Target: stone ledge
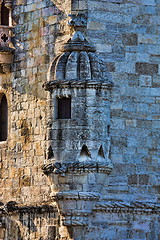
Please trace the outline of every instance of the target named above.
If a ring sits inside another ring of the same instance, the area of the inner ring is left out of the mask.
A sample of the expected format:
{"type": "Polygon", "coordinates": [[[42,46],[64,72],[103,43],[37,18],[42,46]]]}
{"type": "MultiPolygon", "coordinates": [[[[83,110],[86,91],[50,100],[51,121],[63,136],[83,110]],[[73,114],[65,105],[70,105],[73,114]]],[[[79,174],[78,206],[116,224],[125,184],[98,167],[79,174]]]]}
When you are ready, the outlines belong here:
{"type": "Polygon", "coordinates": [[[113,166],[112,164],[107,162],[108,161],[98,162],[94,161],[82,162],[76,161],[78,162],[61,163],[59,162],[47,164],[43,165],[42,168],[43,172],[48,175],[49,174],[54,173],[52,174],[57,174],[74,173],[90,173],[88,172],[104,173],[109,174],[112,170],[113,166]]]}
{"type": "Polygon", "coordinates": [[[7,214],[12,212],[25,213],[35,213],[52,212],[57,212],[57,208],[53,206],[47,204],[37,205],[24,205],[26,206],[19,205],[15,202],[11,202],[13,201],[9,202],[5,205],[1,203],[0,206],[0,214],[7,214]]]}
{"type": "Polygon", "coordinates": [[[109,201],[107,202],[100,202],[96,204],[93,210],[96,212],[103,212],[120,213],[132,213],[141,214],[145,213],[150,214],[159,214],[160,212],[160,203],[156,202],[142,202],[138,201],[132,202],[113,202],[109,201]]]}
{"type": "Polygon", "coordinates": [[[64,88],[87,88],[104,89],[109,89],[113,87],[113,83],[111,81],[107,80],[101,81],[103,80],[84,80],[86,81],[76,79],[78,80],[73,79],[75,80],[57,80],[47,82],[43,84],[44,89],[46,90],[50,90],[59,88],[63,89],[64,88]]]}
{"type": "Polygon", "coordinates": [[[67,192],[63,191],[65,192],[60,192],[52,194],[52,197],[55,201],[60,200],[87,200],[85,201],[90,200],[99,200],[101,195],[99,193],[93,192],[86,192],[70,191],[67,192]]]}

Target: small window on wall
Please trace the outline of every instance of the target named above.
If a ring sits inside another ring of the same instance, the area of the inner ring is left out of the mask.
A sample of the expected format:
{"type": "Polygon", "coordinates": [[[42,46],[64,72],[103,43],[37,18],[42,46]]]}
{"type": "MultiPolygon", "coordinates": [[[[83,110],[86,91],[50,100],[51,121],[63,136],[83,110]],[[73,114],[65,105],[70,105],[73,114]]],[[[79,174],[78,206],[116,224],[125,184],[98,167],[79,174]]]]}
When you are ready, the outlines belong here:
{"type": "Polygon", "coordinates": [[[71,97],[64,97],[62,98],[58,98],[58,113],[57,115],[58,119],[71,119],[71,97]]]}
{"type": "Polygon", "coordinates": [[[2,96],[0,93],[0,141],[6,141],[8,136],[8,106],[6,97],[3,93],[2,96]]]}
{"type": "Polygon", "coordinates": [[[1,25],[9,26],[9,9],[5,6],[4,1],[3,1],[1,5],[1,25]]]}

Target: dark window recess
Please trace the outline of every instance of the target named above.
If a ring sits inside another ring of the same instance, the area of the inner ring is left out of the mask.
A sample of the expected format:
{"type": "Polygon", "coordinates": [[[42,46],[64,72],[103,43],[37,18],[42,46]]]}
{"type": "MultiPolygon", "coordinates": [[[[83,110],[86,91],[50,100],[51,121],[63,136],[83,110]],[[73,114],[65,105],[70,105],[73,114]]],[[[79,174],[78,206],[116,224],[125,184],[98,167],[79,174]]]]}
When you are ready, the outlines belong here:
{"type": "Polygon", "coordinates": [[[3,0],[1,7],[1,25],[9,26],[9,10],[6,6],[5,8],[4,2],[3,0]]]}
{"type": "Polygon", "coordinates": [[[7,140],[8,124],[8,109],[7,100],[5,95],[4,94],[0,102],[0,141],[5,141],[7,140]]]}
{"type": "Polygon", "coordinates": [[[66,97],[62,98],[58,98],[58,119],[71,119],[71,97],[67,98],[66,97]]]}

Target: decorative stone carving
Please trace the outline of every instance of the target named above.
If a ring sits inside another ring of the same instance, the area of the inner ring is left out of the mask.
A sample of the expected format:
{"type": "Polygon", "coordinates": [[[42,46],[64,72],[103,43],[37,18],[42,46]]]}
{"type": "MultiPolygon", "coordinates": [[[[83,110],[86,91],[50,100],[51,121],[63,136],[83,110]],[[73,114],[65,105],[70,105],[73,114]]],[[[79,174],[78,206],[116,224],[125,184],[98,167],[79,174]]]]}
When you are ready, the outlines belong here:
{"type": "Polygon", "coordinates": [[[96,50],[94,46],[87,41],[82,32],[78,31],[76,32],[75,32],[73,36],[62,48],[63,53],[54,59],[50,67],[49,74],[49,81],[53,81],[54,80],[58,81],[71,80],[96,80],[104,80],[105,77],[104,72],[103,64],[96,53],[95,52],[96,50]]]}
{"type": "Polygon", "coordinates": [[[82,27],[85,28],[87,25],[87,18],[85,14],[71,14],[69,15],[71,19],[68,23],[68,25],[74,28],[74,30],[76,30],[82,27]]]}
{"type": "Polygon", "coordinates": [[[157,202],[142,202],[138,201],[132,202],[121,202],[108,201],[104,202],[100,202],[96,204],[93,210],[97,212],[114,212],[118,213],[120,212],[137,213],[148,213],[146,214],[160,213],[160,204],[157,202]]]}
{"type": "Polygon", "coordinates": [[[74,162],[66,163],[62,163],[58,162],[44,165],[42,168],[45,174],[47,174],[47,175],[51,173],[57,174],[72,173],[77,173],[90,172],[101,173],[101,172],[109,174],[112,170],[113,167],[112,164],[107,162],[108,161],[99,162],[95,161],[91,161],[85,162],[76,161],[74,162]]]}
{"type": "Polygon", "coordinates": [[[63,191],[65,192],[61,192],[54,194],[52,194],[52,198],[54,198],[56,200],[63,200],[61,199],[66,200],[99,200],[100,198],[100,194],[93,192],[83,192],[69,191],[67,192],[63,191]]]}
{"type": "Polygon", "coordinates": [[[53,81],[47,82],[43,84],[44,89],[47,90],[52,91],[54,89],[58,89],[56,88],[62,89],[66,88],[69,89],[74,88],[87,89],[91,88],[95,89],[108,89],[108,90],[112,88],[113,87],[113,83],[111,81],[107,80],[103,81],[95,80],[77,80],[79,81],[71,80],[67,80],[63,81],[59,80],[55,80],[53,81]]]}
{"type": "Polygon", "coordinates": [[[23,213],[27,212],[34,213],[53,212],[56,212],[57,210],[57,208],[51,205],[46,204],[42,204],[42,203],[38,205],[19,205],[15,202],[13,201],[11,201],[6,204],[2,204],[0,207],[0,213],[4,215],[5,214],[9,214],[11,212],[18,212],[23,213]]]}

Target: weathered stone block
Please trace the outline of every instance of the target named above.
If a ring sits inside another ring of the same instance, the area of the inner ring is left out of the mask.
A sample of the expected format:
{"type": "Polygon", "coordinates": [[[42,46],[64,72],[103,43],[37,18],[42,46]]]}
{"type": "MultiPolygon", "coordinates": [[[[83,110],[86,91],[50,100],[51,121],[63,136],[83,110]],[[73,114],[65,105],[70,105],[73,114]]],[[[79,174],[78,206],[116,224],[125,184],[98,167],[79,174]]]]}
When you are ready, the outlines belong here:
{"type": "Polygon", "coordinates": [[[139,34],[138,37],[138,42],[140,43],[153,44],[157,44],[158,42],[158,36],[157,35],[145,34],[141,35],[143,34],[139,34]]]}
{"type": "Polygon", "coordinates": [[[131,185],[137,185],[138,183],[138,178],[137,174],[131,174],[133,175],[129,175],[128,178],[128,184],[131,185]]]}
{"type": "Polygon", "coordinates": [[[153,87],[160,87],[160,76],[159,75],[155,75],[154,77],[153,75],[153,87]]]}
{"type": "Polygon", "coordinates": [[[106,62],[107,71],[110,72],[115,72],[115,63],[109,62],[107,64],[106,62]]]}
{"type": "Polygon", "coordinates": [[[149,56],[151,56],[147,53],[137,53],[137,61],[140,62],[149,62],[149,56]]]}
{"type": "Polygon", "coordinates": [[[125,33],[127,34],[122,34],[122,41],[124,45],[129,45],[130,46],[134,45],[138,45],[138,38],[137,34],[133,33],[125,33]]]}
{"type": "Polygon", "coordinates": [[[153,74],[158,73],[158,64],[145,63],[141,62],[137,62],[135,66],[136,67],[136,71],[138,74],[147,75],[155,75],[153,74]]]}
{"type": "Polygon", "coordinates": [[[148,185],[149,181],[149,175],[145,174],[141,174],[140,176],[139,174],[139,184],[142,185],[148,185]]]}
{"type": "Polygon", "coordinates": [[[145,75],[141,75],[139,79],[140,83],[140,86],[144,86],[148,87],[152,85],[152,78],[149,74],[149,76],[145,75]]]}

